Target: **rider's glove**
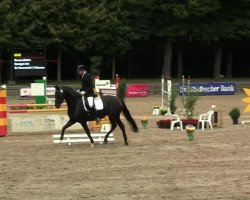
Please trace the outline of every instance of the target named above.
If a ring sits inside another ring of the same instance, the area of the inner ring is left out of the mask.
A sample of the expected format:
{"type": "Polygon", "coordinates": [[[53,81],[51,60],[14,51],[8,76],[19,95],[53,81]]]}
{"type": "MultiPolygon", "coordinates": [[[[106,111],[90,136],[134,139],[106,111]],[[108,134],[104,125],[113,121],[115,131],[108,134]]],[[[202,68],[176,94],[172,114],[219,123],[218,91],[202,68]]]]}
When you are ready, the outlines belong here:
{"type": "Polygon", "coordinates": [[[83,96],[85,95],[85,91],[76,91],[83,96]]]}

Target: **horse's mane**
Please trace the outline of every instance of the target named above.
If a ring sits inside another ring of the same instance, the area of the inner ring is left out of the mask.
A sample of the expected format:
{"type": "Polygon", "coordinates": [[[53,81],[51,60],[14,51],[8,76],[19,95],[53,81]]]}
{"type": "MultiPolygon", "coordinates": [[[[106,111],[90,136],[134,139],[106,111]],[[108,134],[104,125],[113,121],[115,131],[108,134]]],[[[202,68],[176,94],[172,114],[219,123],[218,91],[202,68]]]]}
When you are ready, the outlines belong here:
{"type": "Polygon", "coordinates": [[[81,95],[75,91],[75,90],[68,86],[61,86],[62,89],[66,91],[71,95],[75,97],[79,97],[81,95]]]}

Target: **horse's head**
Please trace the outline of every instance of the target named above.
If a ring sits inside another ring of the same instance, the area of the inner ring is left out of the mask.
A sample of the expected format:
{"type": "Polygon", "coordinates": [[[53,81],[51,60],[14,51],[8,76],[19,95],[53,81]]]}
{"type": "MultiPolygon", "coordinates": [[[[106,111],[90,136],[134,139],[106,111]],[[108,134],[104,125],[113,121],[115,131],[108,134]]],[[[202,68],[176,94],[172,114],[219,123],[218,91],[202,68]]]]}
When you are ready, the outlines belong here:
{"type": "Polygon", "coordinates": [[[57,84],[55,87],[56,91],[55,89],[55,106],[56,108],[60,108],[62,103],[63,103],[64,99],[65,99],[64,94],[63,88],[62,90],[57,84]]]}

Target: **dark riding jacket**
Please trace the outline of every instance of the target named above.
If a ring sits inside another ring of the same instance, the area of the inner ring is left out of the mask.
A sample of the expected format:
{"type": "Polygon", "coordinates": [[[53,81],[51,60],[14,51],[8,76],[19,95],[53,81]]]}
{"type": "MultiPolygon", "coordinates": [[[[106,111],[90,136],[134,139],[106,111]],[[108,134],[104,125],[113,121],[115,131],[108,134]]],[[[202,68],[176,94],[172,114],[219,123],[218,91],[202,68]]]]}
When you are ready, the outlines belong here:
{"type": "Polygon", "coordinates": [[[84,91],[85,93],[84,97],[85,96],[86,97],[91,96],[95,96],[95,93],[93,87],[92,79],[90,75],[91,74],[86,73],[82,76],[81,81],[82,86],[80,90],[80,91],[84,91]]]}

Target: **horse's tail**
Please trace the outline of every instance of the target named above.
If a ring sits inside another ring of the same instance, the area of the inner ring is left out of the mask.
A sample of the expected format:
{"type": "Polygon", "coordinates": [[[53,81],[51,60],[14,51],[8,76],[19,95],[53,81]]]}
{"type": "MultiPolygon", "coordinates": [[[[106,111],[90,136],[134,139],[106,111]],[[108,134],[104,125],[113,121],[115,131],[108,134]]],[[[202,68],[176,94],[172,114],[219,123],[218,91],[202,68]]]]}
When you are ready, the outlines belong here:
{"type": "Polygon", "coordinates": [[[131,115],[124,101],[122,100],[121,100],[123,107],[123,112],[125,117],[130,124],[133,132],[137,132],[139,131],[137,125],[131,115]]]}

